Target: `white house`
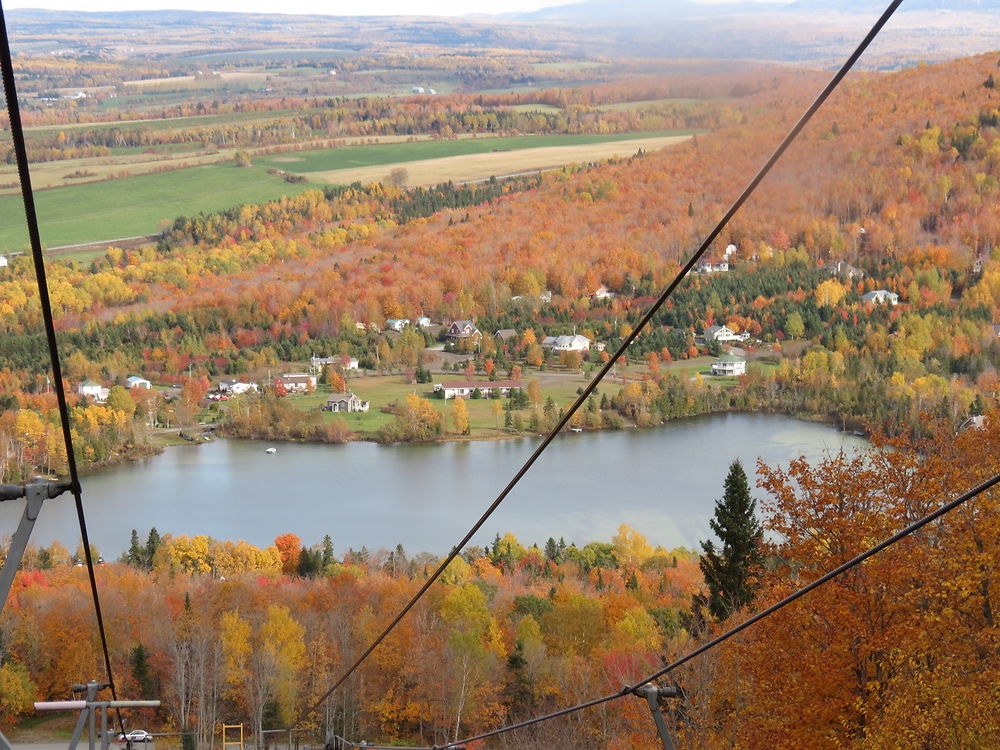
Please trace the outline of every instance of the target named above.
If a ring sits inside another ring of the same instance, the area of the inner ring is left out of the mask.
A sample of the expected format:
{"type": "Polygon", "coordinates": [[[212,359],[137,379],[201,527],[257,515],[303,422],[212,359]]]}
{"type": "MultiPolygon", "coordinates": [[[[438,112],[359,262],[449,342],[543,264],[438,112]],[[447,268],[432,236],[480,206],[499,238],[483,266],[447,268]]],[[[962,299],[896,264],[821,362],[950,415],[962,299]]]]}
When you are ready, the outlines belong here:
{"type": "Polygon", "coordinates": [[[498,389],[502,396],[509,396],[511,390],[524,387],[523,382],[518,380],[504,380],[502,381],[451,381],[434,385],[434,392],[440,395],[445,399],[453,398],[457,396],[468,398],[478,389],[484,398],[490,397],[494,389],[498,389]]]}
{"type": "Polygon", "coordinates": [[[426,316],[418,316],[415,323],[416,327],[420,328],[424,328],[433,324],[430,318],[426,316]]]}
{"type": "Polygon", "coordinates": [[[703,337],[706,343],[714,340],[721,343],[726,342],[741,342],[749,339],[749,333],[745,332],[737,334],[726,326],[713,325],[704,331],[703,337]]]}
{"type": "Polygon", "coordinates": [[[883,304],[898,305],[898,295],[883,289],[872,291],[862,295],[862,300],[866,302],[883,305],[883,304]]]}
{"type": "Polygon", "coordinates": [[[729,264],[728,260],[724,260],[713,263],[711,260],[700,262],[696,269],[697,272],[702,273],[727,272],[729,271],[729,264]]]}
{"type": "Polygon", "coordinates": [[[131,376],[126,379],[126,384],[127,388],[132,389],[136,388],[151,389],[151,382],[144,378],[137,376],[131,376]]]}
{"type": "Polygon", "coordinates": [[[0,267],[7,267],[9,264],[7,257],[3,255],[0,255],[0,267]]]}
{"type": "Polygon", "coordinates": [[[590,349],[590,340],[586,337],[576,334],[577,335],[550,336],[544,337],[541,343],[542,349],[549,349],[555,352],[572,351],[584,352],[590,349]]]}
{"type": "Polygon", "coordinates": [[[746,373],[746,360],[740,358],[733,355],[725,355],[711,365],[711,370],[713,375],[727,376],[742,375],[746,373]]]}
{"type": "Polygon", "coordinates": [[[256,392],[260,389],[257,383],[249,382],[242,382],[230,380],[221,380],[218,385],[219,392],[231,395],[238,395],[249,392],[256,392]]]}
{"type": "Polygon", "coordinates": [[[410,325],[411,321],[408,319],[388,319],[386,322],[387,329],[396,330],[394,331],[401,332],[406,327],[410,325]]]}
{"type": "Polygon", "coordinates": [[[327,398],[327,403],[322,410],[334,412],[343,413],[368,412],[369,408],[369,401],[363,401],[357,396],[351,392],[341,392],[332,394],[327,398]]]}
{"type": "Polygon", "coordinates": [[[110,389],[99,384],[91,379],[87,379],[78,385],[77,391],[80,395],[92,398],[97,402],[101,403],[105,402],[108,397],[110,389]]]}
{"type": "Polygon", "coordinates": [[[614,298],[615,294],[609,290],[605,285],[601,285],[590,295],[593,299],[597,300],[608,299],[614,298]]]}
{"type": "Polygon", "coordinates": [[[283,375],[275,378],[275,385],[282,385],[288,393],[297,392],[304,392],[315,389],[317,381],[316,375],[304,373],[287,373],[283,375]]]}

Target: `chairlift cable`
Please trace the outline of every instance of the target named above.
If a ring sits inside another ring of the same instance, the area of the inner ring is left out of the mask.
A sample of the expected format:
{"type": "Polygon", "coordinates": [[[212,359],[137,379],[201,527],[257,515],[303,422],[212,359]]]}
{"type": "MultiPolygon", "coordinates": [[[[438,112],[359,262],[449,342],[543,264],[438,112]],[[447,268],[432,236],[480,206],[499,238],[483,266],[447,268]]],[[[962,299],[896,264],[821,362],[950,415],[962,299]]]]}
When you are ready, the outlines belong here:
{"type": "Polygon", "coordinates": [[[667,674],[698,656],[712,649],[754,624],[772,615],[803,596],[837,577],[982,493],[1000,483],[999,472],[956,498],[921,518],[885,540],[790,594],[781,600],[691,651],[633,685],[626,685],[620,691],[548,714],[467,738],[455,743],[443,746],[442,750],[461,744],[469,743],[537,724],[632,694],[639,688],[667,674]]]}
{"type": "MultiPolygon", "coordinates": [[[[78,471],[76,464],[68,410],[41,244],[37,215],[33,197],[27,153],[17,94],[4,8],[0,0],[0,66],[2,70],[3,86],[29,236],[42,314],[66,453],[71,492],[74,497],[95,611],[107,675],[113,698],[118,699],[112,672],[107,636],[102,613],[85,517],[78,471]]],[[[123,733],[124,729],[119,710],[118,718],[123,733]]]]}
{"type": "Polygon", "coordinates": [[[903,0],[893,0],[855,49],[787,134],[680,271],[593,379],[584,388],[578,397],[478,520],[443,560],[427,580],[396,616],[323,696],[301,715],[293,727],[321,706],[357,669],[381,643],[433,584],[490,517],[555,438],[569,422],[591,394],[698,262],[729,222],[771,170],[775,164],[844,78],[901,4],[903,0]]]}

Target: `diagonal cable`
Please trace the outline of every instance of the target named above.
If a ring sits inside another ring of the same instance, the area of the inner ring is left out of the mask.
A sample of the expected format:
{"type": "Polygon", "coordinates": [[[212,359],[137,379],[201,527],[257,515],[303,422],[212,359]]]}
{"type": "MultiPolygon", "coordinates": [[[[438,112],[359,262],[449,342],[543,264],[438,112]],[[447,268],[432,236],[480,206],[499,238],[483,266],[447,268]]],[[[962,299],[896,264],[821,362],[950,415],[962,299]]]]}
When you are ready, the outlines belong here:
{"type": "Polygon", "coordinates": [[[617,692],[548,714],[494,730],[442,746],[441,750],[495,736],[518,729],[524,728],[620,698],[633,693],[639,688],[665,675],[700,655],[719,645],[758,622],[772,615],[798,599],[832,580],[975,497],[1000,483],[1000,472],[901,530],[885,540],[818,578],[809,584],[798,589],[781,600],[691,651],[633,685],[627,685],[617,692]]]}
{"type": "Polygon", "coordinates": [[[891,17],[903,0],[893,0],[852,53],[784,138],[681,270],[597,374],[587,385],[575,401],[479,519],[453,548],[423,585],[382,632],[322,697],[300,716],[296,724],[321,706],[357,669],[382,642],[438,578],[499,506],[579,409],[700,259],[766,176],[798,135],[836,88],[891,17]]]}
{"type": "Polygon", "coordinates": [[[97,587],[95,572],[85,518],[78,472],[76,464],[67,403],[47,282],[37,217],[33,196],[25,141],[19,108],[4,9],[0,1],[0,65],[21,189],[47,342],[67,459],[70,487],[75,503],[106,669],[113,699],[118,700],[112,673],[108,644],[97,587]]]}
{"type": "Polygon", "coordinates": [[[771,170],[795,139],[837,87],[892,16],[904,0],[893,0],[855,49],[761,167],[680,271],[646,313],[598,373],[587,385],[556,425],[528,458],[478,520],[451,550],[434,572],[379,635],[323,696],[318,700],[300,717],[299,722],[318,708],[344,683],[395,628],[445,570],[504,500],[581,407],[628,348],[716,239],[729,222],[771,170]]]}

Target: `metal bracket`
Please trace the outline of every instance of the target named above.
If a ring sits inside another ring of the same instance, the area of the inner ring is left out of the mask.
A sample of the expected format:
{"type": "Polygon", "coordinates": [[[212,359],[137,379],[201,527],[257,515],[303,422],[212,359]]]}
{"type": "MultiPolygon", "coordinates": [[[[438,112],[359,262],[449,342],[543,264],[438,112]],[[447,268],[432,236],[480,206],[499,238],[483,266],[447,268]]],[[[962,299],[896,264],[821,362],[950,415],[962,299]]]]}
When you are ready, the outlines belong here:
{"type": "Polygon", "coordinates": [[[678,698],[682,696],[681,690],[676,687],[659,687],[653,683],[647,683],[634,688],[631,692],[637,696],[646,699],[654,719],[664,750],[675,750],[664,718],[658,703],[658,698],[678,698]]]}
{"type": "Polygon", "coordinates": [[[7,555],[0,573],[0,613],[5,604],[14,579],[23,559],[30,535],[44,500],[56,497],[71,488],[70,482],[53,482],[43,481],[20,485],[0,485],[0,501],[16,499],[23,497],[27,498],[26,506],[17,530],[13,535],[7,555]]]}
{"type": "Polygon", "coordinates": [[[110,683],[99,683],[92,681],[84,685],[74,685],[71,690],[75,693],[85,693],[85,698],[81,700],[38,702],[34,704],[35,711],[77,710],[81,711],[69,744],[69,750],[76,750],[84,729],[89,723],[89,750],[96,750],[97,742],[96,720],[99,712],[101,719],[100,750],[109,750],[110,736],[108,725],[108,709],[129,708],[160,707],[160,700],[150,700],[123,701],[119,700],[105,701],[96,701],[97,692],[111,686],[110,683]]]}

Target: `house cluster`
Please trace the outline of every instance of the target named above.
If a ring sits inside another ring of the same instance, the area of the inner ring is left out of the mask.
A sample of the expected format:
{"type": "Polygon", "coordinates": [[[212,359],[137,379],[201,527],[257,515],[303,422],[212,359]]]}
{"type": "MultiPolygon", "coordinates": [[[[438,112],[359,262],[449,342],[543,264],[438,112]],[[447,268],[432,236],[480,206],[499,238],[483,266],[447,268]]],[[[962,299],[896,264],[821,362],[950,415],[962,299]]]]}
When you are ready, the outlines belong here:
{"type": "Polygon", "coordinates": [[[386,329],[401,332],[407,327],[412,326],[419,328],[425,328],[429,327],[433,324],[429,317],[425,316],[419,316],[415,321],[405,318],[399,319],[395,318],[386,320],[386,329]]]}
{"type": "Polygon", "coordinates": [[[541,343],[542,348],[550,350],[554,352],[584,352],[589,351],[591,342],[588,338],[578,334],[573,335],[551,336],[544,337],[541,343]]]}
{"type": "Polygon", "coordinates": [[[737,252],[738,248],[733,244],[728,244],[721,257],[717,257],[713,259],[703,259],[697,266],[695,270],[699,273],[705,273],[728,272],[730,269],[730,262],[731,256],[737,252]]]}
{"type": "Polygon", "coordinates": [[[502,397],[509,397],[511,390],[523,388],[524,384],[519,380],[503,380],[501,381],[451,381],[434,385],[433,390],[439,396],[445,399],[449,399],[458,396],[465,398],[471,397],[477,389],[484,398],[492,397],[497,389],[502,397]]]}
{"type": "Polygon", "coordinates": [[[331,394],[328,398],[326,405],[322,407],[322,410],[331,412],[342,413],[368,412],[369,408],[369,402],[361,400],[358,396],[351,392],[339,392],[331,394]]]}
{"type": "MultiPolygon", "coordinates": [[[[78,384],[77,389],[78,394],[92,399],[98,403],[104,403],[107,399],[111,389],[91,379],[87,379],[78,384]]],[[[125,387],[129,389],[151,389],[152,385],[149,380],[138,376],[129,376],[125,382],[125,387]]]]}
{"type": "Polygon", "coordinates": [[[716,341],[720,343],[739,342],[744,342],[748,340],[751,335],[747,332],[737,333],[726,326],[712,325],[703,332],[703,338],[706,343],[716,341]]]}

